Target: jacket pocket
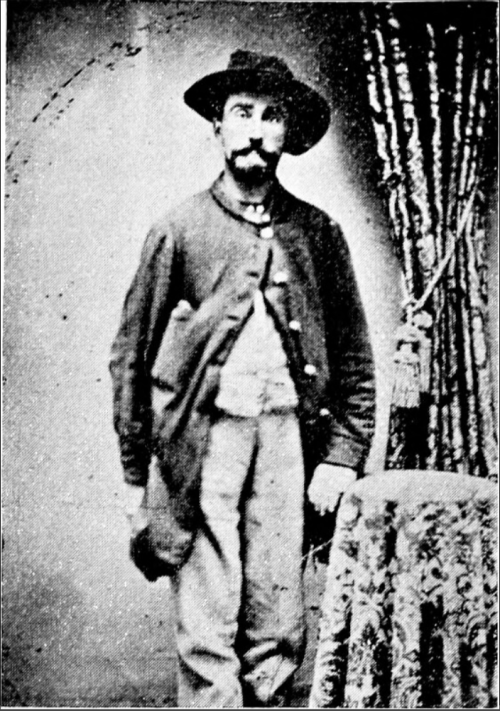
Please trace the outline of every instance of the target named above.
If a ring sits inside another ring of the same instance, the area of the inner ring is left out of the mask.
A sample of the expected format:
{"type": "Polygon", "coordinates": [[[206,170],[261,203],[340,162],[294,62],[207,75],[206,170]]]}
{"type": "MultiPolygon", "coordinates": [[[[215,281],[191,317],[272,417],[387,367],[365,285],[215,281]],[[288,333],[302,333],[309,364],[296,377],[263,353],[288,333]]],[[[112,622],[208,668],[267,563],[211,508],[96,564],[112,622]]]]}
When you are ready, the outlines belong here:
{"type": "Polygon", "coordinates": [[[151,375],[154,385],[161,389],[171,390],[176,392],[183,386],[188,357],[186,339],[194,310],[188,301],[181,300],[173,310],[170,317],[151,371],[151,375]]]}

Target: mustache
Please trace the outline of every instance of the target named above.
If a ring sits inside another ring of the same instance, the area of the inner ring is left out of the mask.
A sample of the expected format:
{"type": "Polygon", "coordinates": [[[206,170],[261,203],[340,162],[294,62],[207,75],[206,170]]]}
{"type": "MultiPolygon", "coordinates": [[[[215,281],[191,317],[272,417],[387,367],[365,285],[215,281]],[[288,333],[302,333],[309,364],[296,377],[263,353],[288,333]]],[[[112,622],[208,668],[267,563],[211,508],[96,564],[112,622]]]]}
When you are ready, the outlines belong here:
{"type": "Polygon", "coordinates": [[[276,153],[266,151],[260,146],[255,145],[251,145],[243,149],[236,150],[232,152],[232,158],[234,159],[240,156],[244,157],[254,152],[258,154],[261,158],[267,162],[270,162],[274,160],[278,157],[276,153]]]}

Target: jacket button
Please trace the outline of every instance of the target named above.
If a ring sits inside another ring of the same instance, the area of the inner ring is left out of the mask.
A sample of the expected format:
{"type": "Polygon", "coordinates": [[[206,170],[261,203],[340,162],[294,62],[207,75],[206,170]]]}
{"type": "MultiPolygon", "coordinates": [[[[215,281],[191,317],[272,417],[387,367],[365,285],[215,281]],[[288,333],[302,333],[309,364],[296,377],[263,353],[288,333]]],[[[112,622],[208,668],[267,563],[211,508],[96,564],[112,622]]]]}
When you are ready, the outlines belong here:
{"type": "Polygon", "coordinates": [[[288,282],[288,276],[287,272],[283,271],[277,271],[273,278],[273,283],[277,285],[283,284],[288,282]]]}
{"type": "Polygon", "coordinates": [[[304,367],[304,373],[307,375],[312,376],[316,375],[317,371],[317,369],[314,365],[310,364],[306,364],[304,367]]]}
{"type": "Polygon", "coordinates": [[[260,237],[263,239],[269,239],[273,238],[274,234],[273,228],[269,226],[262,228],[260,232],[260,237]]]}
{"type": "Polygon", "coordinates": [[[297,332],[300,332],[301,330],[301,326],[300,322],[296,320],[293,320],[289,322],[289,326],[290,330],[297,332]]]}
{"type": "Polygon", "coordinates": [[[322,417],[327,417],[331,415],[331,413],[329,409],[327,408],[321,408],[319,412],[319,415],[322,417]]]}

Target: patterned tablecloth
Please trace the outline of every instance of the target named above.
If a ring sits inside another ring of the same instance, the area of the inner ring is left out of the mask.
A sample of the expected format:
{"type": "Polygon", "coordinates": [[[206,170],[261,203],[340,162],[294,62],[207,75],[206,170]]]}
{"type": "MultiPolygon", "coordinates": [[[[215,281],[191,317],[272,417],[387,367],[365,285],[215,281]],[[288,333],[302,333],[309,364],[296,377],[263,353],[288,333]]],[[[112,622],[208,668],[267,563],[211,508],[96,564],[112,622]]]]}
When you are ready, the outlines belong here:
{"type": "Polygon", "coordinates": [[[496,697],[496,485],[487,481],[450,473],[415,471],[397,471],[370,476],[353,485],[346,493],[339,509],[322,606],[322,619],[309,708],[498,708],[496,697]]]}

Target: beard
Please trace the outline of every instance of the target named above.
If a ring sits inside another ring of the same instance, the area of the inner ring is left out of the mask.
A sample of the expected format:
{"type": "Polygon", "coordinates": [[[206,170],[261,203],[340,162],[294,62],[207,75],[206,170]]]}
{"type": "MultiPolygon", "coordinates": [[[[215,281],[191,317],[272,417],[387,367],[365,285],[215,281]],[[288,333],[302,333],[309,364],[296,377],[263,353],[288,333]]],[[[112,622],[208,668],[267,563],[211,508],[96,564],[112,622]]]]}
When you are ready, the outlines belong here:
{"type": "Polygon", "coordinates": [[[252,146],[245,149],[233,151],[227,160],[227,164],[233,176],[239,181],[248,185],[259,185],[274,177],[280,157],[278,154],[268,152],[259,147],[252,146]]]}

